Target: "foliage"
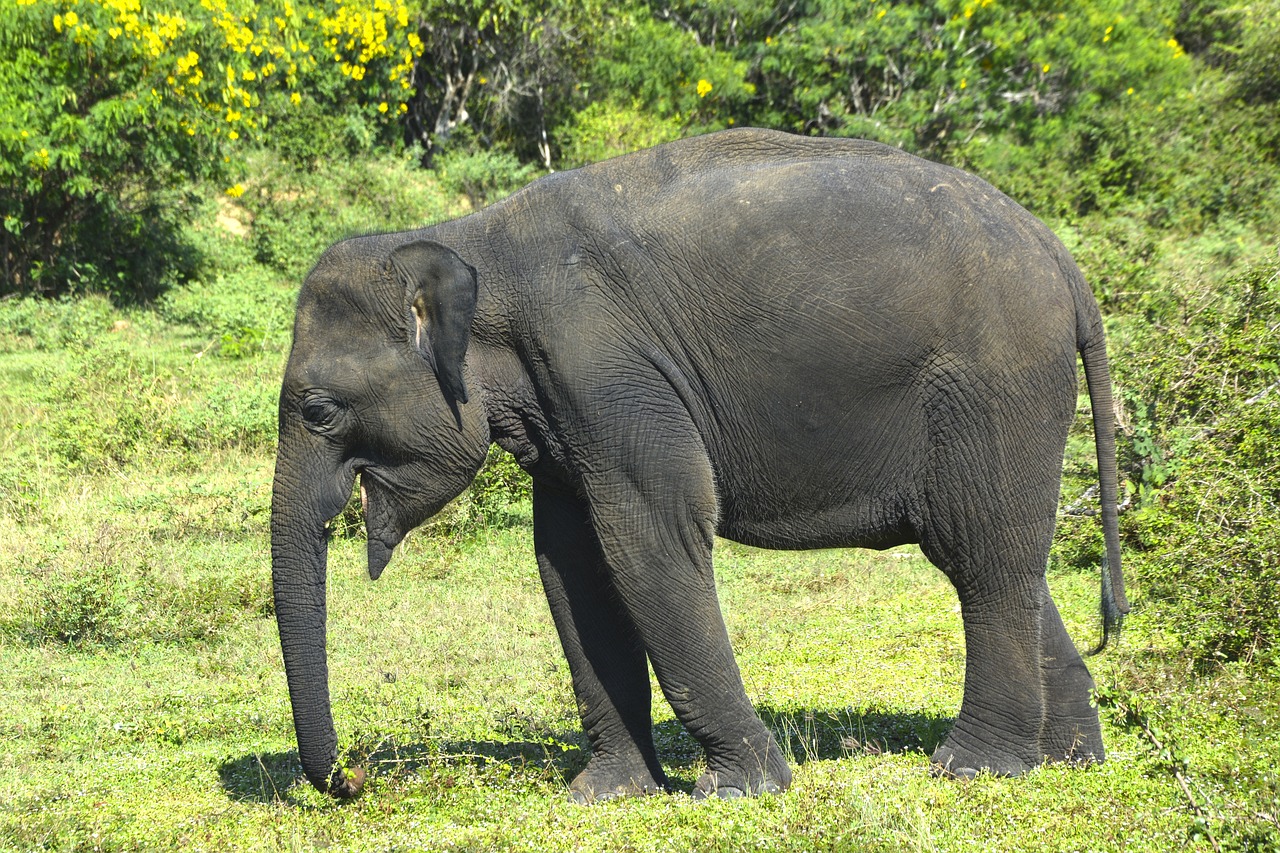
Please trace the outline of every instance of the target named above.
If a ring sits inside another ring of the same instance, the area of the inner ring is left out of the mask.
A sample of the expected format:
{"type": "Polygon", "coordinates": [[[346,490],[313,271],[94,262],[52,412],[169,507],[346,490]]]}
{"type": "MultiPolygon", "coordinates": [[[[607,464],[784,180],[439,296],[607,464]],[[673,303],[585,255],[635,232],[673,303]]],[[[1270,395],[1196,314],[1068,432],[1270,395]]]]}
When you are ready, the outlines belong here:
{"type": "MultiPolygon", "coordinates": [[[[462,209],[442,188],[443,179],[415,168],[411,155],[335,162],[323,170],[299,169],[268,156],[251,159],[246,177],[248,188],[234,202],[251,220],[248,237],[254,260],[275,272],[285,273],[296,286],[328,245],[340,239],[373,232],[420,227],[460,213],[462,209]]],[[[491,192],[498,186],[494,177],[486,191],[491,192]]]]}
{"type": "Polygon", "coordinates": [[[15,298],[0,301],[0,354],[31,350],[60,350],[70,345],[108,333],[116,319],[109,301],[100,295],[90,295],[75,299],[48,300],[31,297],[15,298]]]}
{"type": "Polygon", "coordinates": [[[1280,456],[1274,438],[1280,434],[1280,362],[1275,345],[1280,331],[1280,267],[1272,262],[1252,268],[1218,288],[1192,294],[1172,316],[1134,336],[1135,355],[1120,367],[1121,381],[1132,390],[1137,414],[1130,467],[1139,490],[1138,508],[1125,517],[1125,526],[1151,603],[1177,637],[1201,660],[1232,660],[1273,655],[1280,632],[1280,456]]]}
{"type": "Polygon", "coordinates": [[[118,465],[131,461],[140,445],[165,444],[171,437],[167,427],[167,416],[172,404],[158,375],[117,338],[107,338],[99,342],[88,343],[73,351],[63,365],[47,374],[43,399],[50,407],[47,448],[67,465],[79,468],[93,468],[118,465]],[[108,405],[99,394],[101,388],[113,388],[116,397],[108,405]]]}
{"type": "Polygon", "coordinates": [[[682,122],[672,117],[662,117],[649,113],[636,101],[624,106],[610,101],[596,101],[577,112],[569,123],[556,130],[556,137],[562,141],[561,162],[567,166],[574,167],[596,162],[637,150],[672,141],[682,136],[682,122]]]}
{"type": "Polygon", "coordinates": [[[1215,43],[1220,59],[1234,72],[1235,92],[1248,101],[1274,105],[1280,98],[1280,3],[1275,0],[1259,0],[1252,2],[1214,10],[1214,16],[1227,19],[1225,26],[1235,29],[1236,37],[1221,40],[1215,43]]]}
{"type": "MultiPolygon", "coordinates": [[[[413,62],[422,44],[409,29],[408,8],[386,0],[308,7],[290,3],[250,4],[227,0],[176,0],[143,8],[138,0],[17,0],[0,7],[0,176],[5,248],[5,291],[55,293],[74,288],[102,289],[121,296],[153,295],[163,284],[192,275],[196,261],[183,252],[178,230],[191,215],[181,189],[194,179],[225,179],[234,169],[238,142],[261,140],[274,115],[290,115],[291,108],[317,99],[373,126],[393,127],[396,114],[403,113],[413,62]]],[[[296,156],[333,153],[328,143],[296,156]]],[[[333,133],[315,133],[317,140],[333,140],[333,133]]],[[[243,190],[238,182],[227,190],[234,196],[243,190]]]]}
{"type": "MultiPolygon", "coordinates": [[[[1128,206],[1155,224],[1194,227],[1232,212],[1262,219],[1280,207],[1272,176],[1279,131],[1266,118],[1275,101],[1276,0],[1229,7],[1210,0],[1180,6],[1167,0],[1099,0],[1067,12],[1032,3],[950,0],[905,4],[683,2],[533,3],[521,0],[337,0],[247,4],[239,0],[15,0],[0,8],[0,163],[6,291],[52,293],[96,288],[121,296],[153,295],[169,284],[200,275],[203,260],[180,229],[199,214],[187,189],[194,178],[216,181],[233,199],[253,188],[249,146],[266,147],[293,167],[328,171],[354,155],[403,146],[422,162],[456,149],[475,157],[514,155],[543,168],[581,162],[680,134],[747,123],[824,134],[869,136],[975,168],[1046,216],[1076,215],[1128,206]],[[1238,131],[1220,139],[1224,110],[1238,131]],[[1200,66],[1178,38],[1185,38],[1206,59],[1200,66]],[[1250,158],[1262,168],[1221,168],[1250,158]],[[1027,174],[1054,175],[1061,180],[1027,180],[1027,174]]],[[[506,191],[518,168],[494,161],[504,178],[486,193],[506,191]]]]}
{"type": "Polygon", "coordinates": [[[522,163],[512,154],[497,150],[484,150],[472,152],[459,148],[437,159],[435,166],[435,172],[443,189],[452,194],[466,196],[473,208],[479,208],[491,201],[499,200],[530,181],[534,176],[534,167],[522,163]]]}

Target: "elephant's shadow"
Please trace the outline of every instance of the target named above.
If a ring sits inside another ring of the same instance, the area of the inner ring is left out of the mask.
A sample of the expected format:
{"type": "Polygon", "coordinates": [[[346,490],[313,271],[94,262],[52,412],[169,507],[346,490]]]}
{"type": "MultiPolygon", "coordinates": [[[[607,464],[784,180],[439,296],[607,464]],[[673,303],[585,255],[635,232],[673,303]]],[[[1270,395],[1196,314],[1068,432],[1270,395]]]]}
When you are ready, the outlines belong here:
{"type": "MultiPolygon", "coordinates": [[[[483,767],[497,762],[537,777],[561,780],[565,786],[586,765],[590,752],[583,732],[558,730],[532,722],[512,731],[512,740],[447,740],[427,738],[400,742],[388,737],[369,747],[353,749],[347,760],[366,767],[373,776],[439,776],[447,787],[453,770],[464,765],[483,767]]],[[[948,732],[955,719],[929,713],[815,709],[781,709],[762,704],[756,710],[794,763],[890,753],[932,753],[948,732]]],[[[218,769],[222,787],[234,800],[303,804],[295,789],[300,783],[301,765],[296,751],[265,754],[251,754],[225,761],[218,769]]],[[[670,784],[673,791],[691,793],[695,767],[702,761],[702,749],[676,720],[665,720],[654,725],[654,738],[663,763],[671,773],[670,784]]]]}

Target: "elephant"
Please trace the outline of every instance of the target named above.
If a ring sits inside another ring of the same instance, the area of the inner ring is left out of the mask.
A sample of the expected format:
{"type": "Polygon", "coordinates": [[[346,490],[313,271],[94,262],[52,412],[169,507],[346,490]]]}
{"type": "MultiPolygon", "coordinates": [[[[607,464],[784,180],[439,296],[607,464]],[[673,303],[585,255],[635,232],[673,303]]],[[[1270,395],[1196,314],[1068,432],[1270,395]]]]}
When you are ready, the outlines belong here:
{"type": "Polygon", "coordinates": [[[567,662],[591,758],[568,786],[579,802],[670,790],[653,739],[649,666],[676,717],[705,751],[706,769],[692,791],[699,799],[785,792],[793,777],[787,759],[748,698],[719,607],[711,559],[716,537],[774,550],[917,545],[958,593],[966,648],[962,702],[953,727],[931,757],[933,773],[971,778],[981,772],[1015,776],[1047,761],[1089,763],[1105,757],[1091,674],[1065,629],[1046,582],[1066,438],[1077,407],[1078,356],[1092,406],[1104,542],[1100,573],[1104,647],[1126,613],[1117,518],[1114,408],[1102,320],[1095,297],[1066,249],[1042,222],[979,177],[871,141],[807,137],[756,129],[732,129],[677,141],[538,179],[498,204],[419,230],[352,237],[329,246],[302,282],[282,385],[270,521],[274,603],[302,769],[313,786],[340,799],[359,794],[365,771],[339,767],[326,659],[327,523],[350,501],[357,479],[365,511],[369,576],[378,579],[403,537],[466,489],[496,442],[531,475],[535,560],[567,662]]]}

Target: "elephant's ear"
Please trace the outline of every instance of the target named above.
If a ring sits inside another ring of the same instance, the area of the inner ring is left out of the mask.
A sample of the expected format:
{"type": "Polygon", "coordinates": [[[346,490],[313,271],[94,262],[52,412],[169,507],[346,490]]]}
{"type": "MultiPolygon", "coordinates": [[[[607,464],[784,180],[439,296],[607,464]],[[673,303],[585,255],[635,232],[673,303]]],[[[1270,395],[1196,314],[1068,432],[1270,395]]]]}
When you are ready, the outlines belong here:
{"type": "Polygon", "coordinates": [[[391,254],[391,261],[406,289],[407,318],[410,342],[432,366],[443,389],[455,400],[466,404],[468,397],[462,371],[477,300],[476,272],[448,247],[432,241],[420,240],[396,248],[391,254]]]}

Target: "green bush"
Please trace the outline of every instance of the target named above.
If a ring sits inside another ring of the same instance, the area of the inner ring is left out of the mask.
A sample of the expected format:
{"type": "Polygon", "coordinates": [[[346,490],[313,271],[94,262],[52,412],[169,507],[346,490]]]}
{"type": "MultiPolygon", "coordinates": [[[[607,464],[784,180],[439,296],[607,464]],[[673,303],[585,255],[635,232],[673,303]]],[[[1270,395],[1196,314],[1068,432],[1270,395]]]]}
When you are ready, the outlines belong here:
{"type": "Polygon", "coordinates": [[[237,562],[229,566],[220,558],[206,558],[198,548],[182,573],[162,571],[164,557],[141,531],[128,531],[105,525],[86,536],[71,535],[67,541],[50,540],[45,558],[27,572],[20,606],[0,616],[0,631],[20,641],[35,645],[50,644],[82,649],[136,642],[171,643],[208,639],[240,619],[270,615],[273,611],[269,572],[264,574],[239,554],[232,555],[237,562]]]}
{"type": "Polygon", "coordinates": [[[1193,295],[1178,314],[1166,314],[1131,339],[1137,353],[1116,363],[1120,380],[1147,415],[1138,420],[1130,470],[1142,498],[1137,507],[1122,517],[1125,535],[1135,550],[1130,562],[1155,613],[1196,657],[1205,660],[1231,660],[1275,653],[1280,635],[1280,443],[1280,354],[1275,346],[1280,327],[1280,267],[1271,262],[1253,268],[1223,286],[1193,295]],[[1151,473],[1156,464],[1163,468],[1158,478],[1151,473]]]}
{"type": "Polygon", "coordinates": [[[448,193],[466,196],[473,208],[478,208],[502,198],[523,186],[535,177],[535,167],[523,164],[511,153],[495,150],[474,150],[460,149],[450,151],[435,159],[434,172],[442,187],[448,193]]]}
{"type": "Polygon", "coordinates": [[[598,101],[577,112],[571,122],[557,130],[556,137],[562,141],[561,162],[569,168],[604,160],[609,158],[674,140],[682,136],[682,122],[670,117],[660,117],[646,112],[637,101],[625,107],[611,101],[598,101]]]}
{"type": "Polygon", "coordinates": [[[256,260],[298,285],[326,247],[337,240],[366,233],[422,227],[461,211],[432,174],[419,168],[413,154],[332,163],[322,171],[298,170],[264,152],[254,160],[246,182],[249,188],[236,200],[252,218],[249,237],[256,260]]]}
{"type": "Polygon", "coordinates": [[[50,575],[40,583],[40,594],[33,599],[30,622],[25,632],[29,639],[38,643],[49,642],[79,647],[91,645],[112,645],[123,638],[128,626],[127,614],[134,591],[127,588],[121,579],[119,566],[96,564],[50,575]]]}
{"type": "Polygon", "coordinates": [[[274,361],[257,361],[261,356],[245,356],[255,362],[249,370],[234,376],[206,379],[197,392],[174,407],[169,416],[168,432],[171,445],[199,454],[231,449],[253,452],[274,452],[278,425],[279,369],[274,361]]]}
{"type": "Polygon", "coordinates": [[[414,62],[422,47],[405,5],[384,0],[349,0],[333,4],[249,3],[239,0],[163,0],[145,5],[115,0],[18,0],[0,5],[0,237],[4,244],[4,292],[58,293],[92,288],[131,298],[153,296],[165,286],[192,276],[199,263],[182,240],[182,228],[192,218],[194,205],[184,189],[198,179],[226,182],[239,170],[243,145],[263,139],[274,118],[281,118],[282,150],[309,164],[342,150],[335,140],[358,138],[360,149],[398,138],[414,62]],[[317,102],[326,119],[316,119],[317,102]]]}
{"type": "Polygon", "coordinates": [[[1234,73],[1235,91],[1248,101],[1273,105],[1280,100],[1280,3],[1275,0],[1257,0],[1253,2],[1228,7],[1219,11],[1220,15],[1234,18],[1239,38],[1225,44],[1218,44],[1218,50],[1229,57],[1228,63],[1234,73]]]}
{"type": "Polygon", "coordinates": [[[166,320],[190,327],[215,345],[216,354],[231,358],[242,358],[267,349],[283,350],[287,348],[292,327],[297,287],[281,285],[279,274],[254,263],[246,263],[237,270],[218,274],[209,281],[195,280],[170,290],[157,303],[158,314],[166,320]]]}
{"type": "Polygon", "coordinates": [[[532,480],[516,463],[511,455],[495,446],[490,448],[487,459],[468,489],[425,526],[430,534],[457,538],[464,537],[489,529],[500,529],[527,522],[527,510],[532,496],[532,480]]]}
{"type": "Polygon", "coordinates": [[[79,298],[54,300],[31,297],[12,298],[0,300],[0,353],[28,351],[51,351],[96,338],[110,331],[118,315],[108,299],[100,295],[89,295],[79,298]]]}
{"type": "Polygon", "coordinates": [[[511,507],[532,499],[532,479],[519,466],[510,454],[494,445],[491,449],[484,465],[468,489],[469,506],[468,511],[469,521],[478,526],[500,526],[503,522],[503,516],[511,511],[511,507]]]}
{"type": "Polygon", "coordinates": [[[117,338],[105,337],[98,341],[81,345],[71,350],[65,362],[47,373],[40,401],[48,407],[47,446],[51,453],[72,469],[90,470],[119,465],[132,461],[142,447],[167,444],[170,439],[169,414],[174,403],[153,367],[139,358],[128,344],[117,338]]]}
{"type": "MultiPolygon", "coordinates": [[[[119,295],[147,294],[190,272],[196,262],[180,240],[188,200],[183,188],[192,178],[217,174],[223,162],[206,135],[186,133],[184,108],[159,94],[165,75],[136,37],[116,31],[118,13],[98,1],[74,6],[40,0],[22,0],[0,4],[0,215],[3,219],[4,277],[2,292],[55,293],[94,288],[119,295]]],[[[158,46],[167,42],[171,26],[151,18],[144,24],[158,46]]]]}

